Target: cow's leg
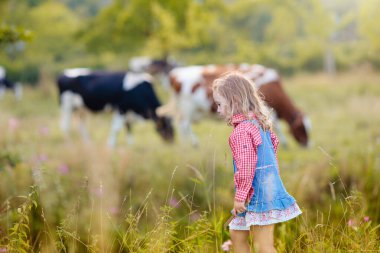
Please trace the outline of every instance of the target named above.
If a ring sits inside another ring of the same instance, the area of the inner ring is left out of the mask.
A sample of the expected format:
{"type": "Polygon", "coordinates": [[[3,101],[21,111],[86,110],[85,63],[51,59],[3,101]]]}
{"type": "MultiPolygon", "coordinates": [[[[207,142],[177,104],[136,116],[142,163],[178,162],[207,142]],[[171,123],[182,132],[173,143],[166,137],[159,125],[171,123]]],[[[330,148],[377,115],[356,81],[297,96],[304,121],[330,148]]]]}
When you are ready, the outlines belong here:
{"type": "Polygon", "coordinates": [[[305,127],[307,134],[309,138],[308,139],[308,143],[307,141],[306,147],[309,148],[312,146],[312,142],[310,140],[310,132],[312,127],[312,123],[309,117],[305,116],[304,116],[302,120],[303,124],[305,127]]]}
{"type": "Polygon", "coordinates": [[[73,100],[72,98],[74,94],[70,91],[66,91],[61,94],[61,110],[60,127],[65,136],[68,136],[71,125],[71,121],[73,109],[73,100]]]}
{"type": "Polygon", "coordinates": [[[0,86],[0,99],[4,96],[5,92],[5,88],[6,89],[4,86],[0,86]]]}
{"type": "Polygon", "coordinates": [[[112,123],[107,143],[110,148],[114,148],[116,145],[116,141],[117,135],[122,127],[124,123],[126,117],[119,112],[115,112],[113,116],[112,123]]]}
{"type": "Polygon", "coordinates": [[[134,144],[135,141],[133,137],[132,132],[131,122],[126,121],[125,123],[127,139],[127,143],[130,145],[134,144]]]}
{"type": "Polygon", "coordinates": [[[277,135],[282,146],[286,148],[288,146],[287,139],[280,125],[280,123],[279,118],[278,118],[276,113],[273,113],[272,119],[274,130],[277,135]]]}
{"type": "Polygon", "coordinates": [[[14,89],[15,96],[17,100],[21,100],[23,93],[22,85],[18,83],[16,83],[14,89]]]}
{"type": "Polygon", "coordinates": [[[185,138],[189,138],[191,142],[194,147],[198,147],[199,141],[197,135],[193,132],[192,127],[193,122],[201,119],[206,113],[210,112],[212,104],[208,98],[207,93],[205,89],[198,89],[196,92],[189,95],[185,95],[179,99],[180,121],[180,129],[181,133],[185,138]]]}
{"type": "Polygon", "coordinates": [[[179,131],[180,139],[183,141],[187,142],[190,140],[191,144],[195,147],[198,147],[199,143],[199,141],[197,137],[194,133],[192,129],[192,123],[194,118],[196,118],[197,111],[200,107],[198,101],[194,99],[194,94],[193,97],[185,96],[177,100],[177,107],[179,111],[179,115],[177,115],[179,127],[179,131]]]}
{"type": "Polygon", "coordinates": [[[132,122],[134,121],[133,116],[132,114],[128,113],[127,113],[125,117],[125,121],[126,133],[127,143],[130,145],[134,144],[135,141],[132,134],[132,122]]]}
{"type": "MultiPolygon", "coordinates": [[[[66,137],[70,134],[69,133],[71,126],[72,114],[74,110],[75,109],[79,109],[83,107],[83,102],[82,98],[78,95],[70,91],[66,91],[61,94],[61,112],[60,127],[62,131],[66,137]]],[[[88,134],[86,128],[85,130],[85,125],[84,120],[82,115],[82,118],[79,118],[79,130],[82,135],[83,140],[84,139],[88,138],[88,134]]]]}
{"type": "Polygon", "coordinates": [[[78,114],[79,118],[79,122],[78,127],[79,132],[81,135],[83,140],[87,142],[90,140],[88,131],[86,125],[86,111],[85,113],[84,108],[79,108],[78,114]]]}
{"type": "Polygon", "coordinates": [[[198,147],[199,145],[199,141],[197,137],[194,133],[191,126],[192,121],[188,118],[184,118],[180,120],[179,125],[179,132],[181,140],[182,140],[188,143],[187,141],[190,139],[191,143],[194,147],[198,147]]]}

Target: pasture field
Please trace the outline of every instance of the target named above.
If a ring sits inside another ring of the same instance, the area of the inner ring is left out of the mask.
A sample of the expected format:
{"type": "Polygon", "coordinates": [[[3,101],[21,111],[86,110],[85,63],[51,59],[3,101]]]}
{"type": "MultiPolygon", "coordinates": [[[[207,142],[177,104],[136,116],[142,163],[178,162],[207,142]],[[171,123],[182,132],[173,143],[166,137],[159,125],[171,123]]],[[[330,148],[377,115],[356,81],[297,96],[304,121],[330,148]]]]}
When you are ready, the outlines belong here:
{"type": "MultiPolygon", "coordinates": [[[[58,128],[59,118],[58,98],[53,79],[48,77],[37,89],[25,88],[24,99],[18,103],[9,93],[0,102],[0,252],[222,252],[221,244],[230,238],[223,225],[228,218],[233,198],[233,171],[227,139],[231,129],[213,116],[193,127],[200,138],[200,147],[196,149],[177,140],[173,145],[166,144],[159,138],[152,123],[139,121],[133,127],[135,141],[134,145],[127,145],[124,133],[120,134],[117,147],[111,151],[105,145],[112,114],[89,115],[87,121],[91,139],[87,142],[82,141],[75,128],[69,138],[63,137],[58,128]]],[[[306,74],[284,79],[284,87],[299,107],[309,115],[312,121],[312,146],[308,149],[299,148],[289,135],[289,146],[279,150],[280,171],[286,188],[297,200],[304,213],[301,217],[276,226],[276,247],[279,252],[380,252],[380,74],[362,70],[332,77],[306,74]]],[[[162,100],[168,99],[165,91],[157,87],[162,100]]]]}

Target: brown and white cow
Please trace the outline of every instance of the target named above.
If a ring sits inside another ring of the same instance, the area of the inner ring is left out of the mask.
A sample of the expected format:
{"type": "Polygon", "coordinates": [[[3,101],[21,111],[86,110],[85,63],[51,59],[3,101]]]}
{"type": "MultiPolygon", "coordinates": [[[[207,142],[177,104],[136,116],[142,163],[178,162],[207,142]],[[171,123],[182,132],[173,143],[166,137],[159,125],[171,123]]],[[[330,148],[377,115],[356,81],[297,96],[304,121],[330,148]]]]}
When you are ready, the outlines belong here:
{"type": "Polygon", "coordinates": [[[231,71],[239,71],[254,82],[258,88],[267,104],[275,110],[274,123],[275,131],[278,133],[282,143],[286,145],[286,139],[280,128],[277,119],[285,120],[289,126],[291,133],[299,144],[306,147],[309,143],[309,136],[310,122],[306,116],[296,107],[282,87],[281,79],[276,70],[259,65],[240,64],[242,65],[223,65],[191,66],[174,68],[169,74],[170,82],[174,95],[172,101],[165,105],[158,110],[159,114],[174,114],[178,121],[180,134],[182,138],[190,138],[193,145],[197,147],[198,143],[197,137],[193,132],[191,128],[191,124],[199,120],[208,112],[215,112],[216,107],[212,97],[212,92],[211,85],[214,80],[224,74],[231,71]]]}

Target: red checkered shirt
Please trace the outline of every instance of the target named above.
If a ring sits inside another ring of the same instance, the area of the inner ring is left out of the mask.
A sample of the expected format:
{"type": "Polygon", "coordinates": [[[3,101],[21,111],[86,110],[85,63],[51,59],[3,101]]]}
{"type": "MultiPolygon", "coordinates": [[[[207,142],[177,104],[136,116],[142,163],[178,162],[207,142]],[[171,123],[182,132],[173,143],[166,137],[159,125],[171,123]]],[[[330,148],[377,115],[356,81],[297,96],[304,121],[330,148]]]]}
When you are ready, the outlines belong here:
{"type": "MultiPolygon", "coordinates": [[[[261,144],[262,142],[259,129],[256,126],[249,122],[242,122],[248,118],[242,114],[237,114],[232,117],[231,123],[233,124],[234,128],[229,138],[229,144],[232,152],[232,156],[235,162],[236,168],[237,169],[234,175],[235,191],[235,200],[243,202],[250,200],[254,192],[252,185],[257,161],[257,146],[261,144]]],[[[271,131],[271,140],[273,144],[276,155],[277,157],[277,149],[279,141],[275,133],[271,131]]],[[[257,117],[251,112],[248,116],[252,119],[257,117]]]]}

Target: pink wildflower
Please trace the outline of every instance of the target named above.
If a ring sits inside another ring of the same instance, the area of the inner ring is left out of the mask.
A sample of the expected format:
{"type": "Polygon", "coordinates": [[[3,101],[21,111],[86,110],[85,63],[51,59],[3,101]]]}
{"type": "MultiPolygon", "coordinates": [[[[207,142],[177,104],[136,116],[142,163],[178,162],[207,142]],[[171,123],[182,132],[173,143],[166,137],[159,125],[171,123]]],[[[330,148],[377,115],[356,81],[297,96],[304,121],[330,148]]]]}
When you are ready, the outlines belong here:
{"type": "Polygon", "coordinates": [[[169,202],[169,205],[172,207],[177,208],[179,206],[179,202],[177,198],[176,200],[176,198],[172,197],[169,202]]]}
{"type": "Polygon", "coordinates": [[[4,253],[8,252],[7,249],[8,248],[1,247],[0,249],[0,253],[4,253]]]}
{"type": "Polygon", "coordinates": [[[109,210],[109,211],[112,215],[116,215],[120,213],[120,209],[117,207],[111,207],[109,210]]]}
{"type": "Polygon", "coordinates": [[[11,131],[12,129],[12,131],[17,129],[18,127],[19,129],[20,124],[19,120],[16,118],[10,118],[8,121],[8,126],[11,131]]]}
{"type": "Polygon", "coordinates": [[[193,222],[198,221],[196,220],[200,219],[201,215],[199,212],[195,212],[190,215],[190,220],[193,222]]]}
{"type": "Polygon", "coordinates": [[[348,224],[349,227],[356,231],[358,230],[358,226],[356,221],[352,219],[349,219],[348,224]]]}
{"type": "Polygon", "coordinates": [[[366,222],[370,221],[370,220],[369,216],[366,216],[362,219],[366,222]]]}
{"type": "Polygon", "coordinates": [[[69,171],[69,167],[65,164],[60,164],[57,169],[61,174],[67,174],[69,171]]]}
{"type": "Polygon", "coordinates": [[[50,132],[49,128],[46,126],[41,126],[39,129],[39,133],[44,136],[48,135],[50,132]]]}
{"type": "Polygon", "coordinates": [[[230,240],[225,241],[221,246],[221,249],[224,251],[230,251],[232,246],[232,241],[230,240]]]}
{"type": "Polygon", "coordinates": [[[39,163],[40,162],[43,163],[44,162],[48,160],[48,159],[47,155],[43,154],[39,154],[41,155],[38,155],[37,159],[39,163]]]}
{"type": "Polygon", "coordinates": [[[104,193],[103,186],[101,183],[100,186],[97,188],[93,190],[93,193],[96,194],[94,195],[98,197],[102,197],[104,193]]]}

